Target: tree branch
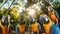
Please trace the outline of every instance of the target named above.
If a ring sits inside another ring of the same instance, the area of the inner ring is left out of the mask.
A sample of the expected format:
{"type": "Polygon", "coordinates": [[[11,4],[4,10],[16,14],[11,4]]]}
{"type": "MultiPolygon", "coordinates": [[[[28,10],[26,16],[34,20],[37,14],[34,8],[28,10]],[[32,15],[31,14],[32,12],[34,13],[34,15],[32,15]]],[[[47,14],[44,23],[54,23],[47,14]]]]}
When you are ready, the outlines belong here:
{"type": "MultiPolygon", "coordinates": [[[[9,0],[5,0],[7,1],[3,2],[1,6],[0,7],[1,10],[2,6],[9,0]]],[[[4,0],[3,0],[3,1],[4,1],[4,0]]]]}

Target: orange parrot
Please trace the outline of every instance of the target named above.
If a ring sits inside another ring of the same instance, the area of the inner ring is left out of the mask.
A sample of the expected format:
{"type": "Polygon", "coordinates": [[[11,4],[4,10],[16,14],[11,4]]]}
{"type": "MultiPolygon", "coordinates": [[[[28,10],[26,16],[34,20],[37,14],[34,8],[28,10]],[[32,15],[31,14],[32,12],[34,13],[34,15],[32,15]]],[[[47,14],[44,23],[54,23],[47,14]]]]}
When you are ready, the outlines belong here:
{"type": "Polygon", "coordinates": [[[43,14],[42,16],[41,14],[39,20],[41,24],[42,24],[44,28],[43,28],[45,33],[47,34],[51,34],[50,29],[51,25],[53,24],[51,20],[47,15],[43,14]]]}
{"type": "Polygon", "coordinates": [[[58,21],[58,20],[54,12],[54,9],[52,12],[48,12],[50,16],[50,17],[53,21],[57,23],[58,21]]]}
{"type": "Polygon", "coordinates": [[[32,33],[33,32],[39,32],[38,25],[38,23],[35,23],[30,25],[32,33]]]}
{"type": "Polygon", "coordinates": [[[18,25],[17,25],[15,29],[16,29],[16,34],[23,34],[25,32],[26,26],[26,22],[24,16],[25,18],[24,14],[21,15],[20,13],[20,17],[19,20],[20,20],[18,25]]]}
{"type": "Polygon", "coordinates": [[[26,29],[25,25],[19,25],[18,28],[19,32],[18,30],[18,34],[20,34],[24,32],[25,32],[25,27],[26,29]]]}
{"type": "Polygon", "coordinates": [[[43,24],[44,28],[46,34],[51,34],[50,28],[52,24],[52,22],[50,18],[48,18],[50,22],[47,24],[43,24]]]}
{"type": "MultiPolygon", "coordinates": [[[[3,22],[4,21],[0,21],[0,25],[2,29],[2,34],[8,34],[9,32],[10,24],[8,23],[7,25],[6,21],[7,23],[7,19],[3,22]]],[[[6,18],[7,18],[7,17],[6,16],[6,18]]]]}
{"type": "Polygon", "coordinates": [[[52,21],[55,21],[53,22],[58,23],[58,16],[56,11],[51,8],[53,7],[49,6],[48,9],[48,13],[52,21]]]}
{"type": "Polygon", "coordinates": [[[30,15],[28,18],[28,22],[30,26],[29,25],[27,29],[29,29],[27,30],[33,32],[34,34],[38,34],[40,32],[38,31],[42,29],[41,28],[40,24],[34,21],[34,17],[33,19],[30,15]]]}

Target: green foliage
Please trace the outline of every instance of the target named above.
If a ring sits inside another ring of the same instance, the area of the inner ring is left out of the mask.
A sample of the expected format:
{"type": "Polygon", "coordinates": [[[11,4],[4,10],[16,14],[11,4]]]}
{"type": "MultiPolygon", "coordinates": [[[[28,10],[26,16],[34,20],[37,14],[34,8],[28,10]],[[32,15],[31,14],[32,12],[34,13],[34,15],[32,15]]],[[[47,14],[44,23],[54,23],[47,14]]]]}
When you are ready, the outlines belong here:
{"type": "Polygon", "coordinates": [[[0,0],[0,3],[4,2],[2,1],[4,0],[0,0]]]}
{"type": "Polygon", "coordinates": [[[0,20],[2,18],[2,14],[3,14],[1,10],[0,11],[0,20]]]}
{"type": "Polygon", "coordinates": [[[54,3],[53,6],[54,9],[60,8],[60,4],[58,3],[54,3]]]}
{"type": "Polygon", "coordinates": [[[14,30],[14,28],[18,23],[18,21],[19,23],[18,18],[14,17],[16,16],[12,14],[10,10],[9,13],[7,14],[9,14],[11,18],[10,19],[11,28],[13,28],[14,30]]]}

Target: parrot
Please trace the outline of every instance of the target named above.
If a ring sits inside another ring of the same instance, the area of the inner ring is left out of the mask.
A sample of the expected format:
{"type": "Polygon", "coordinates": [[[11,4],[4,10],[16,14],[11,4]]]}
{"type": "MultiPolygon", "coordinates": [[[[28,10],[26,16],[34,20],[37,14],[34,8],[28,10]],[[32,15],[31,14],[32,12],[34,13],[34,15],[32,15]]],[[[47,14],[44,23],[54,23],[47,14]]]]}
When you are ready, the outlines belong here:
{"type": "Polygon", "coordinates": [[[41,28],[43,33],[47,34],[51,34],[50,29],[51,25],[53,24],[50,18],[45,14],[41,14],[39,18],[39,23],[43,26],[41,28]]]}
{"type": "MultiPolygon", "coordinates": [[[[41,25],[33,20],[35,19],[30,16],[28,18],[28,22],[30,26],[28,28],[29,30],[28,31],[35,33],[33,34],[38,34],[39,32],[40,29],[41,31],[41,25]]],[[[41,33],[40,32],[40,34],[41,34],[41,33]]]]}
{"type": "Polygon", "coordinates": [[[53,22],[58,23],[58,20],[59,16],[57,12],[58,11],[53,10],[51,6],[47,7],[49,8],[48,11],[48,13],[50,17],[53,22]]]}
{"type": "Polygon", "coordinates": [[[15,29],[16,31],[16,34],[21,34],[25,33],[26,26],[26,22],[22,20],[24,20],[24,14],[20,14],[20,16],[19,21],[20,19],[19,24],[18,23],[15,29]]]}
{"type": "Polygon", "coordinates": [[[2,30],[2,34],[8,34],[9,32],[10,25],[8,21],[9,21],[8,18],[8,16],[4,16],[2,17],[1,26],[2,30]]]}
{"type": "MultiPolygon", "coordinates": [[[[58,23],[59,16],[57,10],[54,9],[53,7],[55,6],[52,3],[51,4],[45,0],[44,0],[44,4],[45,4],[45,9],[47,5],[48,10],[46,11],[45,12],[43,11],[44,13],[47,13],[48,16],[50,16],[51,20],[54,21],[55,23],[58,23]],[[51,5],[52,4],[52,5],[51,5]]],[[[56,2],[53,0],[53,3],[56,2]]],[[[44,6],[43,6],[44,7],[44,6]]],[[[43,9],[42,9],[43,10],[43,9]]],[[[46,9],[45,10],[46,10],[46,9]]]]}
{"type": "Polygon", "coordinates": [[[2,14],[1,12],[1,21],[0,25],[2,29],[2,34],[8,34],[9,33],[10,23],[10,17],[7,13],[7,10],[5,9],[2,11],[1,9],[2,14]]]}

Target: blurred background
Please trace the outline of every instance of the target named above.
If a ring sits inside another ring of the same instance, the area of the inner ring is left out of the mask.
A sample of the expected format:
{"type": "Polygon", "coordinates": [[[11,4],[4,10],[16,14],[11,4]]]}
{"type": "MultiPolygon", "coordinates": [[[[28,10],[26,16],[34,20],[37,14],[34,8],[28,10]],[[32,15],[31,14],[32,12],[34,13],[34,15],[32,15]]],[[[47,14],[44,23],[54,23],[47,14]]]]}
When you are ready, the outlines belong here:
{"type": "MultiPolygon", "coordinates": [[[[26,27],[26,29],[24,28],[26,30],[24,34],[29,34],[29,33],[26,33],[27,32],[27,29],[28,29],[29,32],[29,29],[28,28],[29,28],[30,25],[33,23],[34,24],[33,22],[41,22],[39,21],[39,17],[41,14],[46,14],[48,16],[48,20],[50,18],[52,22],[55,22],[56,23],[56,21],[53,21],[53,19],[52,20],[50,16],[51,14],[53,15],[52,13],[52,11],[56,11],[54,14],[56,17],[57,19],[59,30],[60,31],[60,0],[0,0],[0,34],[18,34],[19,31],[18,31],[18,27],[17,26],[24,24],[23,25],[27,25],[25,26],[26,27]],[[48,14],[50,10],[51,13],[50,14],[48,14]],[[30,18],[32,19],[30,20],[30,18]],[[27,26],[29,27],[27,28],[27,26]],[[7,30],[5,31],[5,29],[7,30]],[[57,14],[56,13],[57,12],[57,14]],[[31,22],[31,24],[30,23],[31,22]],[[5,26],[7,26],[5,27],[5,26]],[[32,17],[32,18],[31,18],[32,17]],[[17,27],[17,28],[16,27],[17,27]]],[[[39,33],[42,34],[45,33],[45,34],[49,34],[42,30],[43,29],[43,26],[41,25],[40,29],[41,29],[41,32],[43,32],[43,33],[39,33]]],[[[55,19],[54,16],[52,16],[55,19]]],[[[50,27],[48,26],[47,28],[50,27]]],[[[23,26],[21,26],[23,28],[23,26]]],[[[51,34],[53,34],[52,32],[51,34]]],[[[45,21],[42,21],[45,22],[45,21]]],[[[55,33],[55,34],[57,34],[55,33]]],[[[46,22],[47,23],[47,22],[46,22]]],[[[40,24],[40,23],[39,23],[40,24]]],[[[45,24],[45,23],[44,23],[45,24]]],[[[35,26],[34,26],[35,27],[35,26]]],[[[45,27],[46,27],[46,26],[45,27]]],[[[54,28],[53,29],[54,29],[54,28]]],[[[59,32],[60,33],[60,32],[59,32]]]]}

